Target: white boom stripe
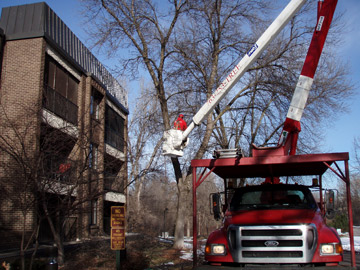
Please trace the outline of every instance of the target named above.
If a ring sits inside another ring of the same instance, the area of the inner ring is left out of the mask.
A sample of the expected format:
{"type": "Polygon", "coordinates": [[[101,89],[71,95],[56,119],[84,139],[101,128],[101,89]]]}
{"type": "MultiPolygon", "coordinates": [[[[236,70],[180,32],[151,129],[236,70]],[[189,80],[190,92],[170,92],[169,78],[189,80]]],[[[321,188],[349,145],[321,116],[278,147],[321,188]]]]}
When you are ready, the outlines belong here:
{"type": "Polygon", "coordinates": [[[296,86],[288,112],[287,117],[288,118],[298,121],[301,119],[308,97],[313,81],[313,79],[309,77],[301,75],[300,76],[298,82],[296,86]]]}

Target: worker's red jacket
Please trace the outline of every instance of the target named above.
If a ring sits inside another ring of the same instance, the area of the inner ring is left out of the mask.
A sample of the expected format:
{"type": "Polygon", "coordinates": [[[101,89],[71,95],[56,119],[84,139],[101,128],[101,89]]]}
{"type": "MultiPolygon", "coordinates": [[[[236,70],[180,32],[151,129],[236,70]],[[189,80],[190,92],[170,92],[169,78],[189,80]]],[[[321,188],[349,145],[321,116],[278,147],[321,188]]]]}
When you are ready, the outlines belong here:
{"type": "Polygon", "coordinates": [[[174,122],[174,127],[175,129],[185,131],[187,127],[187,124],[181,117],[177,117],[179,118],[174,122]]]}

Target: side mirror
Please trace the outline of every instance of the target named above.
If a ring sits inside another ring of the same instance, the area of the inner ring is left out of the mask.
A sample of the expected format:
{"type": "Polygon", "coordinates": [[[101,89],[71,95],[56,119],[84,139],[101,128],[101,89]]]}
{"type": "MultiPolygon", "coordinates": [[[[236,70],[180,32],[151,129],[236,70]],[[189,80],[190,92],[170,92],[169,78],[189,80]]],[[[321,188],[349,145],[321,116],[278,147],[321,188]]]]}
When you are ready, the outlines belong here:
{"type": "Polygon", "coordinates": [[[334,190],[328,190],[325,194],[326,212],[326,217],[330,219],[331,219],[335,217],[335,194],[334,190]]]}
{"type": "Polygon", "coordinates": [[[211,194],[212,210],[215,220],[220,220],[221,218],[221,195],[218,193],[213,193],[215,194],[211,194]]]}
{"type": "Polygon", "coordinates": [[[326,206],[327,210],[334,210],[335,208],[335,194],[334,190],[328,190],[326,193],[325,198],[326,202],[326,206]]]}

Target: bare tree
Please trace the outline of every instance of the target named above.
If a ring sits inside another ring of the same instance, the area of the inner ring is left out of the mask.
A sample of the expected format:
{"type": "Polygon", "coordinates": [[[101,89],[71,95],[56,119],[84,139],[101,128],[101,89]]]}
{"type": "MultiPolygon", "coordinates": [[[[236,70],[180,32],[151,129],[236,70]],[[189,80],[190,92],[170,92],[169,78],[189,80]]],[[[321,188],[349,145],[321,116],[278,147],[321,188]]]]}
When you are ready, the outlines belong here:
{"type": "MultiPolygon", "coordinates": [[[[1,178],[0,178],[2,198],[1,199],[1,206],[11,205],[13,213],[19,212],[18,220],[8,220],[8,215],[3,215],[2,224],[9,226],[12,224],[21,224],[21,236],[20,247],[21,269],[25,269],[25,253],[37,238],[39,230],[39,226],[32,226],[32,220],[37,218],[35,209],[37,204],[37,197],[34,193],[37,189],[37,185],[35,180],[37,177],[36,163],[37,157],[33,153],[29,153],[28,148],[35,143],[33,136],[33,121],[27,121],[25,127],[22,123],[2,120],[2,132],[0,135],[0,149],[2,157],[1,168],[1,178]]],[[[4,118],[8,120],[6,112],[2,110],[4,118]]]]}
{"type": "MultiPolygon", "coordinates": [[[[102,195],[104,191],[98,188],[100,179],[96,177],[90,177],[89,170],[89,164],[91,157],[88,147],[83,146],[76,137],[70,135],[74,132],[74,126],[70,125],[54,128],[47,121],[43,116],[42,109],[38,110],[41,106],[35,105],[23,109],[21,114],[14,118],[8,117],[6,112],[2,109],[2,131],[0,135],[0,147],[2,158],[2,168],[0,182],[4,196],[1,201],[2,205],[10,205],[14,211],[20,211],[22,217],[20,222],[22,231],[20,249],[22,260],[22,269],[25,269],[24,252],[35,243],[35,248],[32,258],[33,260],[39,244],[39,237],[47,232],[42,225],[48,224],[52,238],[58,249],[58,265],[63,265],[65,259],[63,241],[68,239],[66,234],[75,233],[71,237],[76,238],[76,226],[82,226],[81,222],[71,222],[76,215],[89,213],[90,209],[87,205],[94,199],[102,195]],[[80,156],[77,151],[83,152],[80,156]]],[[[19,222],[6,220],[6,225],[19,224],[19,222]]]]}
{"type": "MultiPolygon", "coordinates": [[[[266,1],[239,1],[235,2],[217,1],[190,1],[186,19],[182,21],[182,26],[176,33],[175,53],[172,61],[177,64],[177,78],[172,77],[174,85],[179,89],[176,98],[169,102],[176,108],[182,109],[174,104],[189,104],[189,110],[193,116],[199,108],[211,95],[234,64],[248,49],[252,41],[251,36],[244,25],[249,26],[263,23],[260,12],[255,12],[266,5],[266,1]],[[179,95],[185,94],[185,101],[179,102],[179,95]],[[233,27],[235,23],[238,27],[233,27]]],[[[203,157],[207,152],[216,122],[210,113],[204,124],[204,128],[192,137],[192,142],[199,142],[192,146],[191,158],[199,159],[203,157]]],[[[179,183],[179,217],[184,216],[186,209],[182,202],[187,201],[190,194],[192,174],[189,166],[183,177],[183,181],[179,183]]],[[[179,218],[177,222],[178,234],[179,239],[175,245],[182,246],[183,221],[179,218]]]]}
{"type": "MultiPolygon", "coordinates": [[[[125,49],[129,52],[119,60],[121,64],[121,71],[131,74],[143,69],[147,71],[154,85],[154,92],[159,102],[163,131],[171,128],[171,120],[179,112],[191,117],[210,96],[234,65],[249,49],[259,35],[268,23],[263,13],[271,9],[274,1],[183,1],[171,0],[165,7],[157,5],[155,1],[141,1],[83,0],[88,8],[86,14],[95,27],[91,28],[96,39],[95,44],[112,54],[122,52],[118,49],[125,49]]],[[[304,20],[310,9],[317,10],[310,3],[284,32],[256,63],[242,79],[234,90],[235,94],[219,104],[214,114],[210,114],[200,129],[192,134],[189,150],[186,154],[190,158],[201,158],[208,154],[209,146],[219,145],[225,147],[240,145],[250,153],[250,144],[269,145],[276,140],[281,128],[285,113],[295,85],[306,48],[305,40],[310,39],[311,27],[305,27],[304,20]]],[[[314,108],[321,108],[321,112],[329,111],[337,94],[346,99],[351,93],[351,85],[345,80],[346,70],[333,65],[331,71],[318,78],[308,104],[309,119],[316,117],[320,118],[325,115],[314,108]],[[327,76],[333,82],[344,84],[340,92],[334,92],[339,85],[332,86],[329,80],[320,81],[327,76]]],[[[188,212],[186,205],[189,200],[191,185],[191,173],[188,160],[171,159],[178,190],[178,205],[174,247],[183,248],[184,218],[188,212]]],[[[324,67],[339,60],[329,57],[322,62],[324,67]]],[[[303,125],[303,129],[310,129],[311,120],[308,125],[303,125]]]]}
{"type": "MultiPolygon", "coordinates": [[[[197,193],[198,215],[198,234],[201,236],[207,237],[211,232],[220,227],[222,221],[218,220],[215,220],[212,210],[212,205],[210,202],[210,193],[217,193],[224,190],[223,184],[219,185],[215,177],[211,177],[206,181],[198,188],[197,193]]],[[[192,215],[188,218],[192,219],[192,215]]]]}
{"type": "MultiPolygon", "coordinates": [[[[97,45],[101,45],[108,44],[111,51],[115,51],[119,48],[124,47],[130,48],[132,57],[128,57],[124,62],[124,66],[130,70],[134,67],[136,68],[140,65],[146,69],[154,85],[155,93],[160,104],[160,108],[162,117],[163,130],[167,130],[171,128],[170,121],[171,115],[169,114],[167,100],[167,93],[165,87],[165,81],[171,69],[168,62],[170,56],[172,52],[171,44],[171,40],[175,26],[179,18],[182,14],[186,5],[187,1],[175,0],[169,2],[169,9],[162,13],[159,12],[159,7],[150,1],[109,1],[105,0],[99,1],[86,1],[89,11],[88,16],[92,18],[91,21],[97,23],[96,28],[95,35],[98,39],[97,45]]],[[[181,183],[182,179],[182,174],[179,159],[173,158],[172,162],[177,183],[181,183]]],[[[179,192],[179,201],[181,196],[181,192],[179,192]]],[[[177,240],[180,237],[176,235],[177,240]]]]}
{"type": "MultiPolygon", "coordinates": [[[[231,98],[224,100],[215,111],[214,119],[218,120],[214,132],[214,144],[224,148],[233,147],[241,147],[246,153],[251,154],[251,145],[268,146],[276,145],[282,128],[293,92],[302,66],[313,29],[313,25],[304,24],[303,18],[313,17],[315,8],[311,2],[301,13],[292,20],[290,24],[256,62],[236,89],[237,93],[231,98]]],[[[334,52],[338,44],[335,37],[340,36],[339,27],[342,23],[341,17],[337,17],[334,21],[328,37],[328,41],[319,65],[318,70],[307,104],[302,121],[302,131],[298,147],[300,152],[309,152],[319,151],[319,137],[322,131],[322,119],[335,115],[340,111],[347,110],[343,103],[353,95],[353,85],[348,79],[348,68],[343,65],[334,52]]]]}
{"type": "Polygon", "coordinates": [[[354,137],[354,144],[353,142],[354,147],[355,163],[354,167],[355,173],[360,175],[360,137],[356,137],[355,139],[354,137]]]}
{"type": "MultiPolygon", "coordinates": [[[[136,217],[140,216],[140,211],[142,211],[141,194],[147,175],[159,172],[158,166],[159,150],[162,143],[162,138],[158,131],[161,130],[161,123],[159,123],[159,116],[157,99],[152,94],[148,88],[142,87],[142,91],[140,96],[137,100],[134,112],[132,114],[132,118],[129,125],[129,139],[128,156],[130,172],[129,179],[130,179],[129,186],[133,186],[134,190],[133,194],[134,200],[130,200],[134,205],[128,205],[129,212],[136,217]]],[[[137,222],[135,217],[132,221],[137,222]]]]}

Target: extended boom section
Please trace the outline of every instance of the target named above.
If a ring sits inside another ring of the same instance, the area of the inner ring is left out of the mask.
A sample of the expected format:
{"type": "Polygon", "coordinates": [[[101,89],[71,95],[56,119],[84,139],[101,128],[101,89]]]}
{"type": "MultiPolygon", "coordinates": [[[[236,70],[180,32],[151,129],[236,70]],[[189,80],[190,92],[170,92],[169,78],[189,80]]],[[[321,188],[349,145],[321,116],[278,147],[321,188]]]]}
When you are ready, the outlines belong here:
{"type": "Polygon", "coordinates": [[[226,95],[267,47],[272,40],[276,37],[289,21],[300,9],[307,0],[292,0],[278,16],[246,54],[214,92],[212,95],[196,114],[193,118],[193,122],[189,126],[184,132],[172,129],[164,132],[164,137],[165,141],[163,145],[163,154],[167,156],[178,157],[182,156],[183,152],[184,142],[186,142],[189,135],[196,126],[201,124],[208,115],[212,112],[215,107],[226,95]]]}
{"type": "Polygon", "coordinates": [[[337,3],[337,0],[328,0],[326,1],[319,1],[317,22],[304,64],[293,95],[279,142],[279,146],[287,146],[286,149],[285,154],[295,155],[297,143],[298,134],[301,130],[300,121],[312,86],[313,80],[327,36],[333,17],[337,3]]]}

